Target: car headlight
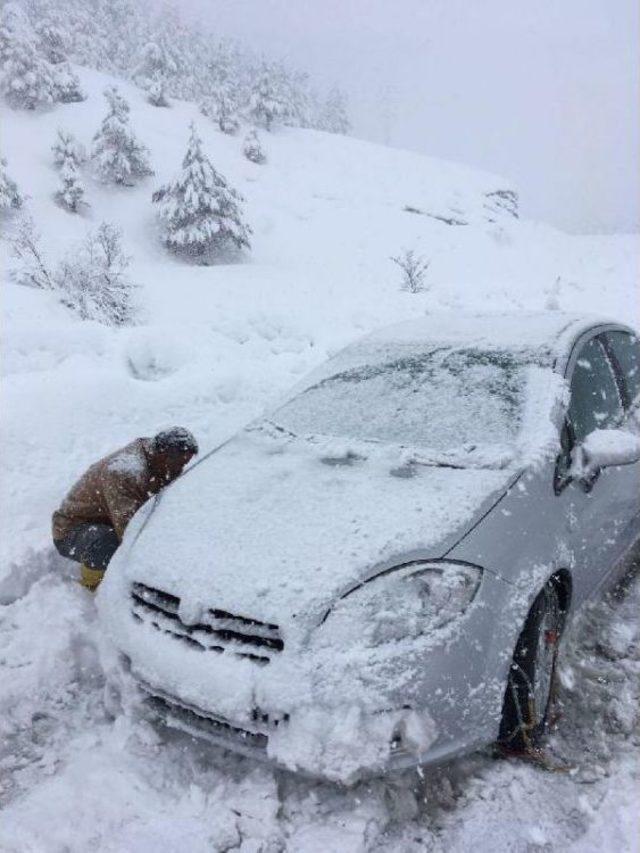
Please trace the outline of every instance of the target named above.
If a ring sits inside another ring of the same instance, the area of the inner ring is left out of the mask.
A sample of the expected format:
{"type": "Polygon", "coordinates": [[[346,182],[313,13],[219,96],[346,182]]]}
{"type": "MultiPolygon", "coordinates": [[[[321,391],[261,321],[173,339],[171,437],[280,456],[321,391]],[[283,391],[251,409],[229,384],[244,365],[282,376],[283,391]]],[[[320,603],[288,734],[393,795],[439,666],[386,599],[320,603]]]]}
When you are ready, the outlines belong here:
{"type": "Polygon", "coordinates": [[[336,602],[325,616],[324,624],[331,633],[332,640],[341,644],[362,643],[369,646],[376,646],[387,642],[429,634],[443,627],[464,613],[476,595],[483,572],[476,566],[446,562],[423,562],[405,565],[384,573],[352,590],[336,602]]]}

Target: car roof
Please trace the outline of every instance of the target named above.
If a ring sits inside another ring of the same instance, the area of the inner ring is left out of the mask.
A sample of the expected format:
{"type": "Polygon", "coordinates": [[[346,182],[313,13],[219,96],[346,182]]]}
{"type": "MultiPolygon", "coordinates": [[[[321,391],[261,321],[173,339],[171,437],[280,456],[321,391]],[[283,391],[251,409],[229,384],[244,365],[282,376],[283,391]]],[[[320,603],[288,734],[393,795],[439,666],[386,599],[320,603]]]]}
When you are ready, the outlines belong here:
{"type": "Polygon", "coordinates": [[[425,348],[447,347],[453,350],[474,349],[489,351],[511,352],[547,365],[563,375],[574,343],[580,336],[591,329],[606,327],[627,328],[607,318],[584,314],[547,311],[540,312],[465,313],[461,312],[435,312],[416,319],[382,327],[351,343],[303,377],[279,403],[336,374],[365,364],[380,363],[397,358],[399,350],[419,351],[425,348]]]}
{"type": "Polygon", "coordinates": [[[449,346],[455,348],[493,349],[511,351],[532,351],[543,350],[560,355],[566,352],[576,338],[591,328],[606,325],[619,325],[608,319],[584,314],[574,314],[556,311],[535,312],[486,313],[482,314],[443,312],[435,313],[413,320],[391,325],[377,330],[361,339],[361,343],[372,347],[392,345],[416,345],[423,344],[449,346]]]}

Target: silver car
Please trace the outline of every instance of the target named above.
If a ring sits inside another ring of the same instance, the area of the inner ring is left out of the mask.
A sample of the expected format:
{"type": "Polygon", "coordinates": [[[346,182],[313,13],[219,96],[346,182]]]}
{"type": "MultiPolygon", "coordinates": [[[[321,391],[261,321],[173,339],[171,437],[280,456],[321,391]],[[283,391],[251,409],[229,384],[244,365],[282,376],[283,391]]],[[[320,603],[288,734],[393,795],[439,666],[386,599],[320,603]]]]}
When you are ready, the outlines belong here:
{"type": "Polygon", "coordinates": [[[202,458],[135,516],[99,593],[99,610],[111,643],[106,656],[111,696],[131,701],[151,716],[232,750],[276,762],[295,770],[344,781],[410,764],[440,762],[496,740],[517,751],[535,746],[544,733],[562,632],[579,607],[622,572],[640,534],[640,345],[633,330],[614,323],[553,312],[542,314],[427,317],[380,330],[345,349],[304,380],[269,413],[202,458]]]}

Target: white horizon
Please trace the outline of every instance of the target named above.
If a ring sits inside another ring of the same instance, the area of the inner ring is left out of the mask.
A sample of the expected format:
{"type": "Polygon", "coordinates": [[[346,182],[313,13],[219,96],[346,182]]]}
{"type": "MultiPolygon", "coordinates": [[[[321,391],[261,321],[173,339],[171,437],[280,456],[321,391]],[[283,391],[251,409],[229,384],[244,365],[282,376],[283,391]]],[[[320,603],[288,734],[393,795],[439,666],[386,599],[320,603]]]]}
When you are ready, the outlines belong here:
{"type": "Polygon", "coordinates": [[[640,137],[638,117],[640,98],[639,9],[635,0],[566,0],[562,3],[540,0],[534,7],[523,0],[394,0],[226,0],[184,0],[182,8],[203,20],[217,36],[237,38],[255,50],[282,58],[307,71],[324,87],[338,82],[349,95],[354,136],[463,163],[502,175],[520,192],[523,215],[578,233],[621,233],[640,231],[640,137]]]}

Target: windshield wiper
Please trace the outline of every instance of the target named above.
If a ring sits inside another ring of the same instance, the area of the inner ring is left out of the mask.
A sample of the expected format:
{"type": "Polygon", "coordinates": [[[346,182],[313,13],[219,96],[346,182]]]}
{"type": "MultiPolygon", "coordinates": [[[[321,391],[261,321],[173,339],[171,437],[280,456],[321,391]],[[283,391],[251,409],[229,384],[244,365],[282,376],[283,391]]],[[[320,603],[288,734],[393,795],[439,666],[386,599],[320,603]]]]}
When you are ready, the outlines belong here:
{"type": "Polygon", "coordinates": [[[406,460],[401,464],[391,469],[390,472],[393,476],[404,478],[410,478],[416,475],[418,467],[431,467],[463,470],[468,466],[434,459],[430,460],[416,458],[412,458],[406,460]]]}

